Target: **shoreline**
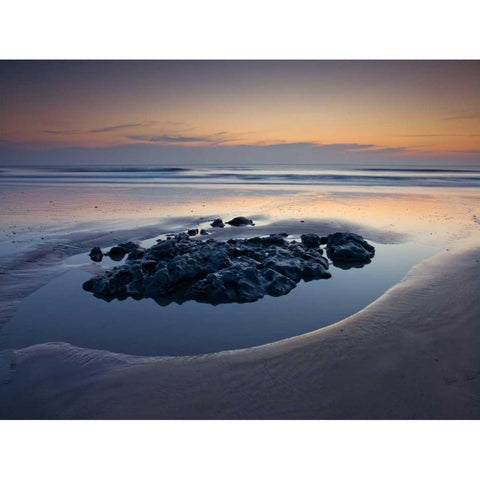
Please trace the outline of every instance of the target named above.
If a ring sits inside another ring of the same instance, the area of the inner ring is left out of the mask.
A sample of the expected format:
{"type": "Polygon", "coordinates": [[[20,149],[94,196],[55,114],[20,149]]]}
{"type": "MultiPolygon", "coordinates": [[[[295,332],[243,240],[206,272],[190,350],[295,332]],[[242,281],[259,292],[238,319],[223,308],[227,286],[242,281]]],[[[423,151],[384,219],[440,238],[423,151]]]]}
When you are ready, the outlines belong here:
{"type": "Polygon", "coordinates": [[[458,250],[444,251],[414,267],[405,278],[364,309],[341,321],[313,332],[262,346],[192,357],[136,357],[78,348],[67,344],[42,344],[15,351],[2,361],[7,374],[0,388],[0,418],[16,418],[215,419],[288,419],[414,419],[480,418],[480,321],[480,309],[475,294],[480,286],[480,248],[472,246],[458,250]],[[7,361],[14,369],[5,368],[7,361]]]}

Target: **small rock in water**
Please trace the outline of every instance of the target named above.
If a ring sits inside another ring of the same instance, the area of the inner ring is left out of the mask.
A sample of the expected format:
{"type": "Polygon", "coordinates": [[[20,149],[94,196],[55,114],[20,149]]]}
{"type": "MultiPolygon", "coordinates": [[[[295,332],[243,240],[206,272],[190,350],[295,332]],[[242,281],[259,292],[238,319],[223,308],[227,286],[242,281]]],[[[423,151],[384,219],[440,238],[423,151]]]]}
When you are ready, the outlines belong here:
{"type": "Polygon", "coordinates": [[[125,253],[129,253],[139,248],[139,245],[133,242],[130,241],[128,242],[121,243],[117,246],[122,248],[127,252],[125,253]]]}
{"type": "Polygon", "coordinates": [[[89,255],[92,261],[97,262],[101,262],[103,257],[103,255],[102,250],[98,247],[93,247],[89,255]]]}
{"type": "Polygon", "coordinates": [[[222,219],[218,218],[219,219],[215,219],[210,225],[215,228],[224,228],[224,223],[222,219]]]}
{"type": "Polygon", "coordinates": [[[239,216],[241,217],[236,217],[226,223],[232,226],[237,226],[235,227],[241,226],[245,226],[249,225],[254,226],[254,222],[250,219],[248,219],[245,217],[239,216]]]}
{"type": "Polygon", "coordinates": [[[370,262],[375,253],[375,248],[371,245],[359,235],[347,232],[343,233],[338,232],[328,236],[328,239],[326,248],[327,256],[333,261],[334,265],[345,268],[349,268],[351,266],[362,266],[370,262]]]}
{"type": "Polygon", "coordinates": [[[204,229],[201,229],[200,231],[200,235],[201,235],[205,236],[210,234],[204,229]]]}
{"type": "Polygon", "coordinates": [[[117,261],[121,261],[127,253],[128,253],[126,249],[119,245],[120,246],[116,246],[112,247],[108,253],[108,255],[112,260],[117,261]]]}
{"type": "Polygon", "coordinates": [[[199,232],[199,230],[197,229],[189,229],[187,232],[188,235],[191,236],[196,236],[199,232]]]}

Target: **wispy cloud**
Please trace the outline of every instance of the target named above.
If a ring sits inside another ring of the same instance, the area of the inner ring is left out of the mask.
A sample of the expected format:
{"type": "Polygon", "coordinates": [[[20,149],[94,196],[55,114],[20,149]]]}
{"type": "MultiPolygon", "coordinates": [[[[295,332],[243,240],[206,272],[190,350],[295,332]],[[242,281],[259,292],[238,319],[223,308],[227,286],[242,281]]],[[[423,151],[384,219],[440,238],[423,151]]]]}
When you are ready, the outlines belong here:
{"type": "Polygon", "coordinates": [[[404,137],[408,138],[413,137],[411,138],[418,137],[480,137],[480,134],[472,133],[474,134],[461,134],[455,133],[437,134],[431,133],[433,134],[412,134],[396,135],[399,137],[404,137]]]}
{"type": "Polygon", "coordinates": [[[369,150],[373,148],[377,148],[379,146],[375,144],[369,144],[349,143],[338,143],[334,144],[320,145],[328,148],[337,149],[341,149],[346,151],[369,150]]]}
{"type": "Polygon", "coordinates": [[[442,119],[444,120],[450,121],[453,120],[480,120],[480,111],[476,110],[465,109],[463,110],[455,110],[447,112],[447,116],[442,119]]]}
{"type": "Polygon", "coordinates": [[[145,122],[141,123],[131,123],[116,125],[108,126],[95,129],[88,130],[87,133],[94,133],[92,134],[110,132],[127,129],[132,128],[141,127],[151,125],[151,122],[145,122]]]}
{"type": "Polygon", "coordinates": [[[327,149],[332,150],[339,151],[343,151],[364,150],[377,147],[377,144],[342,143],[336,143],[328,144],[317,142],[296,142],[278,141],[278,140],[274,143],[260,142],[252,144],[244,144],[250,146],[278,147],[287,147],[291,148],[296,147],[307,147],[327,149]]]}
{"type": "Polygon", "coordinates": [[[362,150],[358,150],[361,152],[366,152],[374,154],[397,154],[402,153],[411,152],[411,149],[407,147],[380,147],[378,148],[362,150]]]}
{"type": "Polygon", "coordinates": [[[44,133],[54,135],[72,135],[76,134],[85,133],[84,131],[80,130],[41,130],[41,133],[44,133]]]}
{"type": "MultiPolygon", "coordinates": [[[[89,134],[96,134],[107,133],[112,132],[141,127],[145,127],[150,126],[157,122],[151,121],[145,121],[147,122],[129,123],[110,125],[92,129],[55,129],[41,130],[41,133],[44,133],[54,135],[66,135],[89,134]]],[[[172,124],[177,124],[177,122],[172,122],[172,124]]]]}
{"type": "Polygon", "coordinates": [[[145,143],[168,144],[195,144],[216,145],[233,141],[236,139],[228,136],[228,132],[223,131],[207,135],[202,135],[188,136],[180,134],[163,134],[150,136],[148,135],[127,135],[126,138],[138,142],[145,143]]]}

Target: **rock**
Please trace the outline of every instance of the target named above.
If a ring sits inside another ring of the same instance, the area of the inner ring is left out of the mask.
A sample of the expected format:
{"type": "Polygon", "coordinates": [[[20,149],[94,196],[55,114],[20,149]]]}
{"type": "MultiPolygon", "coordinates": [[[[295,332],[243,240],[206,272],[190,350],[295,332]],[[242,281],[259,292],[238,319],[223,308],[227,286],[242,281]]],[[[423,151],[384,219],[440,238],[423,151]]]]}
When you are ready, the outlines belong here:
{"type": "Polygon", "coordinates": [[[308,233],[306,234],[302,234],[301,237],[301,241],[303,245],[307,248],[316,248],[320,246],[321,242],[321,238],[316,234],[312,233],[308,233]]]}
{"type": "Polygon", "coordinates": [[[206,272],[211,273],[215,272],[222,269],[230,266],[232,262],[231,262],[230,258],[227,253],[223,250],[215,250],[204,256],[204,267],[206,272]]]}
{"type": "Polygon", "coordinates": [[[83,289],[90,292],[103,295],[105,297],[110,295],[110,291],[108,289],[109,282],[108,278],[97,277],[93,277],[95,278],[90,279],[83,284],[83,289]]]}
{"type": "Polygon", "coordinates": [[[101,262],[103,257],[103,255],[102,250],[98,247],[93,247],[89,255],[92,261],[97,262],[101,262]]]}
{"type": "Polygon", "coordinates": [[[375,248],[371,245],[359,235],[347,232],[344,233],[338,232],[328,236],[328,239],[326,249],[327,255],[334,263],[334,265],[349,264],[364,264],[369,263],[374,256],[375,252],[375,248]]]}
{"type": "Polygon", "coordinates": [[[200,231],[200,235],[201,235],[205,236],[210,234],[204,229],[201,229],[200,231]]]}
{"type": "Polygon", "coordinates": [[[148,261],[144,261],[141,265],[142,273],[145,275],[150,275],[154,273],[156,271],[157,267],[157,262],[153,260],[146,260],[148,261]]]}
{"type": "Polygon", "coordinates": [[[266,269],[263,273],[264,278],[266,278],[269,282],[266,288],[268,294],[272,296],[281,296],[289,293],[292,289],[296,287],[296,282],[287,277],[276,272],[270,269],[266,269]]]}
{"type": "Polygon", "coordinates": [[[196,236],[199,232],[199,230],[197,229],[189,229],[187,232],[188,235],[191,236],[196,236]]]}
{"type": "Polygon", "coordinates": [[[253,226],[255,225],[251,219],[248,219],[244,217],[240,216],[241,217],[236,217],[226,223],[232,226],[238,227],[239,226],[245,226],[249,225],[253,226]]]}
{"type": "Polygon", "coordinates": [[[176,255],[178,251],[177,242],[175,239],[167,239],[159,242],[148,250],[145,258],[148,260],[162,260],[172,258],[176,255]]]}
{"type": "Polygon", "coordinates": [[[139,247],[129,252],[127,259],[130,260],[138,260],[144,257],[146,253],[146,250],[143,248],[139,247]]]}
{"type": "Polygon", "coordinates": [[[112,276],[110,280],[110,287],[112,287],[112,290],[115,290],[122,286],[129,284],[133,279],[133,274],[128,268],[122,268],[116,271],[112,276]]]}
{"type": "Polygon", "coordinates": [[[218,218],[219,219],[215,219],[210,225],[214,228],[224,228],[224,223],[222,219],[218,218]]]}
{"type": "MultiPolygon", "coordinates": [[[[180,233],[169,239],[160,241],[149,249],[143,249],[137,245],[131,250],[125,263],[85,282],[84,289],[105,300],[132,298],[152,298],[161,305],[167,305],[173,301],[180,303],[191,300],[212,304],[253,302],[266,295],[277,296],[288,294],[299,281],[330,278],[328,261],[319,247],[321,240],[316,234],[302,235],[302,243],[286,240],[287,234],[273,234],[268,236],[245,239],[231,239],[225,242],[210,238],[205,240],[191,237],[186,233],[180,233]]],[[[370,260],[375,250],[360,236],[348,233],[339,233],[328,236],[327,253],[333,261],[349,259],[354,262],[370,260]]],[[[120,246],[111,249],[122,249],[120,253],[125,254],[125,248],[120,246]]]]}
{"type": "Polygon", "coordinates": [[[140,248],[139,245],[133,242],[129,241],[130,242],[121,243],[117,246],[122,248],[128,253],[129,253],[140,248]]]}
{"type": "Polygon", "coordinates": [[[108,253],[108,255],[112,260],[117,261],[121,261],[127,253],[128,253],[126,249],[120,246],[114,246],[116,247],[112,247],[108,253]]]}

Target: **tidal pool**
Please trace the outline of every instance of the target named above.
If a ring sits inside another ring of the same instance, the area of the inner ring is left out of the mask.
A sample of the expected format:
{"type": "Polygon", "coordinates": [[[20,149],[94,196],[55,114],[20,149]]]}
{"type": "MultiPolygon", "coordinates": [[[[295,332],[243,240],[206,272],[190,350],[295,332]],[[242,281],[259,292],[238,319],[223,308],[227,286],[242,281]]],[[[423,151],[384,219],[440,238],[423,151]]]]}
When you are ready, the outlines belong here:
{"type": "Polygon", "coordinates": [[[334,323],[364,308],[401,280],[411,267],[434,253],[439,249],[411,242],[393,245],[387,245],[370,242],[376,247],[376,253],[371,263],[363,267],[346,270],[330,265],[331,278],[299,283],[289,294],[281,297],[265,297],[253,303],[212,305],[190,301],[180,305],[161,306],[151,299],[106,302],[83,290],[81,285],[92,275],[79,268],[86,260],[86,255],[71,257],[65,272],[26,298],[19,307],[14,318],[1,330],[0,349],[9,348],[16,349],[47,342],[66,342],[81,347],[138,355],[161,356],[196,355],[257,346],[313,331],[334,323]]]}

